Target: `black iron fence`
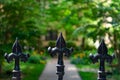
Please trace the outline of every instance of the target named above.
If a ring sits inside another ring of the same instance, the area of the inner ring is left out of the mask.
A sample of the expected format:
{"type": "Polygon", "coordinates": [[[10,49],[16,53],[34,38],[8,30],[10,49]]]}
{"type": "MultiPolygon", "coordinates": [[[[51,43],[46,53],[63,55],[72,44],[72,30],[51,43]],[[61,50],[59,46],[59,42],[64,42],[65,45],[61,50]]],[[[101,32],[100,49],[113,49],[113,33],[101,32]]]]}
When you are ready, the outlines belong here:
{"type": "Polygon", "coordinates": [[[65,68],[63,60],[63,55],[67,56],[68,58],[73,51],[73,48],[68,49],[67,47],[66,49],[66,43],[62,35],[62,33],[61,33],[56,42],[56,47],[52,48],[50,47],[49,46],[48,51],[52,57],[56,55],[58,52],[58,61],[56,66],[57,68],[56,74],[58,75],[58,80],[63,80],[63,77],[65,72],[64,71],[64,66],[65,68]]]}
{"type": "Polygon", "coordinates": [[[94,55],[90,54],[90,59],[91,59],[93,63],[100,62],[100,65],[98,73],[98,78],[96,79],[101,80],[106,80],[106,76],[109,74],[112,74],[108,72],[105,72],[105,62],[107,62],[111,64],[115,56],[113,56],[115,55],[111,56],[108,54],[108,50],[104,42],[104,41],[103,39],[99,47],[98,48],[97,54],[94,55]]]}
{"type": "MultiPolygon", "coordinates": [[[[64,70],[65,65],[64,64],[63,57],[64,55],[68,57],[70,56],[73,51],[73,48],[68,49],[66,46],[66,43],[62,35],[62,33],[61,33],[56,42],[56,44],[54,48],[49,47],[48,50],[48,51],[53,58],[56,55],[58,55],[58,59],[56,67],[57,67],[57,69],[56,73],[58,76],[58,80],[63,80],[63,77],[65,73],[64,70]]],[[[12,53],[9,54],[5,53],[5,58],[7,61],[8,62],[9,62],[14,60],[15,62],[15,67],[14,65],[12,80],[21,80],[21,77],[20,64],[19,65],[20,61],[26,62],[28,60],[29,56],[29,54],[23,54],[22,51],[20,44],[19,45],[18,40],[17,38],[13,45],[12,49],[12,53]]],[[[108,54],[108,50],[104,42],[104,41],[103,39],[99,47],[98,48],[97,54],[95,55],[90,54],[90,59],[91,59],[93,63],[100,62],[100,65],[98,73],[98,78],[96,79],[101,80],[106,80],[106,75],[107,77],[108,72],[105,72],[105,61],[109,63],[112,63],[112,60],[116,57],[114,56],[115,55],[111,56],[108,54]]]]}
{"type": "Polygon", "coordinates": [[[20,64],[20,60],[24,62],[26,62],[28,60],[29,56],[29,54],[23,54],[22,51],[20,44],[19,45],[18,40],[16,37],[16,40],[13,45],[12,49],[12,53],[9,54],[5,53],[5,55],[4,55],[6,60],[7,60],[8,63],[14,60],[15,62],[14,68],[12,72],[13,72],[13,75],[12,80],[21,80],[21,75],[20,66],[19,62],[20,64]]]}

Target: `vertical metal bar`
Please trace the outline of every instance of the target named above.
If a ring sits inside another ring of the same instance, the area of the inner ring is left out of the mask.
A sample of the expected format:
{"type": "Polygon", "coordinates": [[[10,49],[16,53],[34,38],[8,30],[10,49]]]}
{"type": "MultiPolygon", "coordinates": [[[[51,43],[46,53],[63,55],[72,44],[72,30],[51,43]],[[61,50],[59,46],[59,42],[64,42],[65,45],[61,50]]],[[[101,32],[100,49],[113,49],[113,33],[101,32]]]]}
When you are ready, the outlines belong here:
{"type": "Polygon", "coordinates": [[[58,80],[63,80],[64,70],[64,66],[63,57],[63,53],[58,53],[58,61],[56,66],[57,68],[57,72],[56,73],[58,76],[58,80]]]}

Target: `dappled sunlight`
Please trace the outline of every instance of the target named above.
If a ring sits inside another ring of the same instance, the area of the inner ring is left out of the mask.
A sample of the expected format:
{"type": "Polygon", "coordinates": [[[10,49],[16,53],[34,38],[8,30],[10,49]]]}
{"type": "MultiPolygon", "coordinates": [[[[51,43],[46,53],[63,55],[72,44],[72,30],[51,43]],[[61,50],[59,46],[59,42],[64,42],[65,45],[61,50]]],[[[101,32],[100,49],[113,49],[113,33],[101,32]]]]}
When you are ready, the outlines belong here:
{"type": "Polygon", "coordinates": [[[69,74],[71,79],[78,79],[79,77],[79,76],[75,74],[71,74],[78,71],[77,70],[75,67],[71,66],[70,66],[68,67],[67,68],[68,73],[69,71],[68,75],[69,74]]]}
{"type": "Polygon", "coordinates": [[[83,78],[82,80],[87,80],[91,77],[94,77],[89,80],[92,80],[96,80],[97,78],[96,76],[101,64],[100,62],[107,61],[113,64],[105,64],[105,71],[110,70],[113,74],[113,79],[120,80],[118,75],[120,75],[120,7],[120,0],[0,0],[0,80],[2,78],[1,74],[7,76],[9,73],[11,78],[13,69],[20,70],[22,74],[22,80],[38,80],[38,78],[42,80],[48,80],[46,79],[56,80],[59,75],[64,75],[64,80],[79,80],[83,78]],[[98,48],[102,39],[106,40],[105,41],[106,47],[102,46],[100,50],[98,48]],[[18,38],[21,45],[15,44],[12,48],[12,45],[16,37],[18,38]],[[106,58],[104,54],[101,58],[100,53],[108,53],[106,58]],[[114,53],[115,56],[113,56],[108,59],[110,52],[110,54],[114,53]],[[15,54],[13,56],[9,55],[11,53],[15,54]],[[56,57],[53,59],[49,58],[54,56],[56,57]],[[63,56],[65,57],[69,57],[68,59],[64,58],[63,60],[63,56]],[[116,59],[113,63],[112,61],[115,57],[116,59]],[[7,63],[8,62],[13,59],[13,62],[7,63]],[[25,53],[24,55],[20,55],[20,53],[25,53]],[[21,62],[23,61],[28,61],[25,63],[21,62]],[[99,62],[94,65],[92,63],[99,62]],[[98,53],[98,56],[93,54],[98,53]],[[89,56],[91,52],[93,55],[89,56]],[[60,37],[57,36],[61,33],[60,37]],[[98,57],[101,60],[97,60],[98,57]],[[104,58],[109,60],[103,60],[104,58]],[[106,51],[104,49],[107,47],[106,51]],[[47,47],[51,46],[51,48],[47,47]],[[27,55],[27,53],[31,56],[27,55]],[[19,48],[14,48],[17,47],[19,48]]]}
{"type": "Polygon", "coordinates": [[[79,69],[79,71],[88,72],[96,72],[97,74],[98,69],[88,68],[81,68],[83,69],[79,69]]]}
{"type": "Polygon", "coordinates": [[[76,71],[76,68],[72,67],[68,67],[68,69],[67,67],[68,71],[76,71]]]}
{"type": "Polygon", "coordinates": [[[73,76],[70,76],[71,79],[80,78],[76,75],[71,75],[73,76]]]}

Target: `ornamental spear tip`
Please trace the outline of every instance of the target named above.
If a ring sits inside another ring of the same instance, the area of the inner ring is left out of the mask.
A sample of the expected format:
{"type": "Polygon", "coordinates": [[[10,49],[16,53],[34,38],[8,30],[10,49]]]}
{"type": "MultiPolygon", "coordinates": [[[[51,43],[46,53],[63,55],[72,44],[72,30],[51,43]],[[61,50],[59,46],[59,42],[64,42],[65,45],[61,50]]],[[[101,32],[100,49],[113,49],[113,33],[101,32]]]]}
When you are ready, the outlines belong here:
{"type": "Polygon", "coordinates": [[[98,48],[98,54],[107,54],[108,50],[104,41],[104,38],[101,42],[99,47],[98,48]]]}
{"type": "Polygon", "coordinates": [[[22,53],[22,50],[20,45],[18,41],[18,39],[17,37],[14,43],[12,48],[12,52],[16,54],[21,53],[22,53]]]}
{"type": "Polygon", "coordinates": [[[66,47],[66,43],[62,35],[62,33],[60,33],[60,36],[58,38],[56,42],[56,46],[57,48],[61,48],[66,47]]]}

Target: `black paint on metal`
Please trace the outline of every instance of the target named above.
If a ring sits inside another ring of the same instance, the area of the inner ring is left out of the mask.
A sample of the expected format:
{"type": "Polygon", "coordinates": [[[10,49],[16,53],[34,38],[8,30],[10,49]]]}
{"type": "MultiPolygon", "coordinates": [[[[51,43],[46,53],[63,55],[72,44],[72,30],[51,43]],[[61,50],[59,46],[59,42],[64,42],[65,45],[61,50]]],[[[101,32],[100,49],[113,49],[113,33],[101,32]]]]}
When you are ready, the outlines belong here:
{"type": "Polygon", "coordinates": [[[49,46],[48,51],[53,58],[55,55],[58,55],[58,59],[56,67],[57,67],[57,72],[56,73],[58,76],[58,80],[63,80],[64,72],[65,74],[64,70],[65,64],[64,66],[63,57],[64,55],[68,57],[69,57],[72,52],[73,52],[73,48],[68,49],[67,47],[66,49],[66,43],[62,35],[62,33],[60,33],[60,35],[57,40],[56,43],[56,47],[52,48],[50,47],[49,46]]]}
{"type": "Polygon", "coordinates": [[[14,60],[15,60],[15,64],[14,69],[12,72],[13,72],[13,75],[12,80],[21,80],[21,76],[20,65],[20,60],[24,62],[26,62],[28,60],[29,56],[29,54],[23,54],[22,51],[20,44],[19,45],[18,40],[17,37],[13,45],[12,49],[12,53],[9,54],[5,53],[5,55],[4,55],[6,60],[7,60],[8,63],[14,60]]]}
{"type": "Polygon", "coordinates": [[[108,54],[108,50],[104,42],[104,41],[103,39],[99,47],[98,48],[98,53],[94,55],[90,54],[90,59],[91,59],[93,63],[100,62],[100,65],[98,73],[98,80],[106,80],[107,72],[105,72],[105,61],[111,64],[114,58],[114,54],[113,56],[111,56],[108,54]]]}

